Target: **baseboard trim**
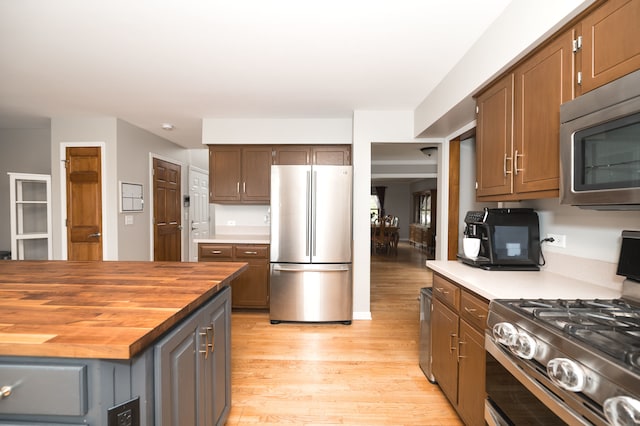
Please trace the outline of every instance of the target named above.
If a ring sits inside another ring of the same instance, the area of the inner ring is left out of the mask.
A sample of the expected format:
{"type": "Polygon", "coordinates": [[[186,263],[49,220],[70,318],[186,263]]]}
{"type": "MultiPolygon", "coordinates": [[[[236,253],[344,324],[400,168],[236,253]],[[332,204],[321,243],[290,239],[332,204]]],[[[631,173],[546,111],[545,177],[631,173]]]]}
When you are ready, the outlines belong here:
{"type": "Polygon", "coordinates": [[[370,311],[368,312],[354,312],[353,315],[353,320],[372,320],[371,312],[370,311]]]}

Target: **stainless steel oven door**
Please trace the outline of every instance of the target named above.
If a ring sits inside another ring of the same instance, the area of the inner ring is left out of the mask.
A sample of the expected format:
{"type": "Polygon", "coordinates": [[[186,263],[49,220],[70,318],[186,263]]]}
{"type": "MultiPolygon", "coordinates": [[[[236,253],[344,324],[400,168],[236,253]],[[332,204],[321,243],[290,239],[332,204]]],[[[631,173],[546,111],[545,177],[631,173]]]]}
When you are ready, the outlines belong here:
{"type": "Polygon", "coordinates": [[[606,420],[590,411],[580,410],[582,404],[571,395],[557,388],[543,372],[539,371],[528,361],[522,360],[495,342],[490,335],[485,334],[485,348],[487,352],[486,377],[487,405],[492,410],[485,409],[485,421],[489,424],[500,419],[507,424],[524,424],[545,426],[570,424],[575,425],[594,425],[607,426],[606,420]]]}

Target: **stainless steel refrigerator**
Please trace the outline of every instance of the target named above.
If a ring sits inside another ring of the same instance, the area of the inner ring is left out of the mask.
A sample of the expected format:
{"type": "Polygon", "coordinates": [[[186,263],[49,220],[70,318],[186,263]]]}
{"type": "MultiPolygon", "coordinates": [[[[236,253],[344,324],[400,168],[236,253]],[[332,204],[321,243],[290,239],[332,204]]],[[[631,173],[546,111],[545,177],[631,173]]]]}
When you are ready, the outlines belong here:
{"type": "Polygon", "coordinates": [[[284,165],[271,167],[271,240],[270,319],[272,324],[283,321],[310,322],[336,322],[351,323],[353,313],[352,266],[352,166],[302,165],[284,165]]]}

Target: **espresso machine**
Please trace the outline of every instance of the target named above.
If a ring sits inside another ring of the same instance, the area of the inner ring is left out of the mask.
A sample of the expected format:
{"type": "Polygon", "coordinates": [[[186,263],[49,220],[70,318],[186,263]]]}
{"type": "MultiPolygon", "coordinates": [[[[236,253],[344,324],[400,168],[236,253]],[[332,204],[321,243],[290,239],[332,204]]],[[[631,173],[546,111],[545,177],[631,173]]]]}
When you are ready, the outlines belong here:
{"type": "Polygon", "coordinates": [[[471,257],[464,254],[458,254],[458,259],[464,263],[487,270],[539,270],[540,243],[538,214],[532,209],[528,208],[486,208],[482,211],[470,211],[466,213],[464,235],[465,239],[470,238],[480,240],[479,249],[477,255],[471,257]]]}

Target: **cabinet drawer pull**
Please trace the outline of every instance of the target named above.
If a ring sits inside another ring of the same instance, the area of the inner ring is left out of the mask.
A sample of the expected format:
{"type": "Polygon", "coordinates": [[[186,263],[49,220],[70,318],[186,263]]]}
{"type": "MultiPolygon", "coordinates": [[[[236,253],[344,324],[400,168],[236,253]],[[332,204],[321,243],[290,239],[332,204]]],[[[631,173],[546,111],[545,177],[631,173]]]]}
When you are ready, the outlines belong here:
{"type": "Polygon", "coordinates": [[[462,346],[463,345],[467,343],[467,342],[460,340],[458,342],[458,352],[457,361],[460,362],[460,360],[464,358],[468,358],[468,356],[465,356],[461,354],[462,346]]]}
{"type": "Polygon", "coordinates": [[[511,174],[512,172],[511,170],[507,170],[507,160],[512,160],[512,157],[508,157],[507,154],[507,153],[504,154],[503,167],[503,173],[505,178],[508,175],[506,174],[511,174]]]}
{"type": "Polygon", "coordinates": [[[244,251],[244,254],[247,255],[256,255],[259,254],[255,251],[244,251]]]}
{"type": "Polygon", "coordinates": [[[480,314],[476,314],[477,310],[472,308],[464,307],[465,311],[471,315],[477,318],[477,319],[481,319],[485,318],[485,315],[480,314]]]}
{"type": "Polygon", "coordinates": [[[518,157],[524,157],[524,154],[518,154],[518,150],[515,151],[514,160],[514,164],[515,174],[517,177],[518,173],[524,171],[524,169],[522,168],[518,168],[518,157]]]}
{"type": "Polygon", "coordinates": [[[7,398],[11,395],[12,391],[12,386],[8,386],[6,385],[0,388],[0,400],[7,398]]]}
{"type": "Polygon", "coordinates": [[[237,194],[240,194],[240,183],[238,180],[237,185],[237,194]]]}
{"type": "Polygon", "coordinates": [[[222,254],[222,251],[220,250],[212,250],[210,253],[215,255],[222,254]]]}
{"type": "Polygon", "coordinates": [[[442,294],[449,294],[449,292],[444,290],[444,288],[438,287],[436,287],[435,290],[442,294]]]}

